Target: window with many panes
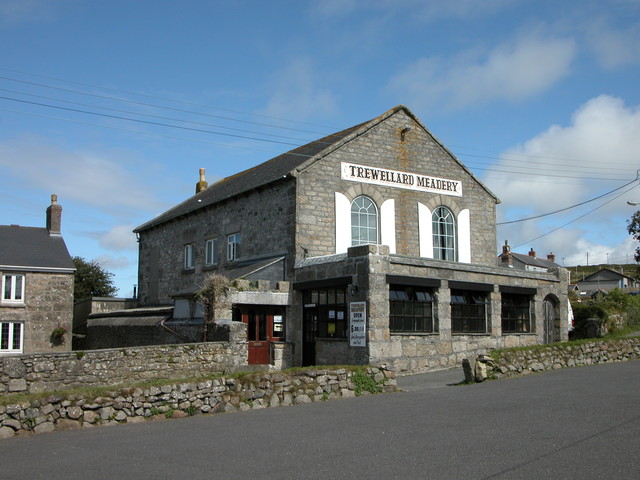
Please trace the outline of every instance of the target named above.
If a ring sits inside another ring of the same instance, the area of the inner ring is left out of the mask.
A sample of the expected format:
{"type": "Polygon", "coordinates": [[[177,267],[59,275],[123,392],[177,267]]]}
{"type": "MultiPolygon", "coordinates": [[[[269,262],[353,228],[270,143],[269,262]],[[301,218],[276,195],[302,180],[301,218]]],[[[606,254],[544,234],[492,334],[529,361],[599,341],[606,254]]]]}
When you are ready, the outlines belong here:
{"type": "Polygon", "coordinates": [[[489,298],[486,292],[482,292],[459,290],[451,290],[451,321],[452,333],[486,333],[487,329],[487,323],[489,298]]]}
{"type": "Polygon", "coordinates": [[[363,196],[359,196],[352,202],[351,207],[352,246],[368,244],[378,244],[378,211],[376,205],[369,197],[363,196]]]}
{"type": "Polygon", "coordinates": [[[452,261],[456,261],[456,238],[455,221],[453,213],[447,207],[441,206],[433,211],[432,218],[433,251],[435,259],[452,261]]]}
{"type": "Polygon", "coordinates": [[[23,347],[23,324],[18,322],[0,322],[0,353],[22,353],[23,347]]]}
{"type": "Polygon", "coordinates": [[[531,299],[530,295],[520,294],[502,293],[501,309],[502,329],[502,333],[528,333],[532,332],[531,325],[531,299]]]}
{"type": "Polygon", "coordinates": [[[3,274],[2,295],[2,301],[9,303],[24,303],[25,275],[21,274],[3,274]]]}
{"type": "Polygon", "coordinates": [[[348,329],[346,295],[346,287],[338,287],[336,288],[329,288],[306,290],[303,295],[305,313],[311,310],[317,311],[317,323],[315,326],[315,336],[321,338],[346,338],[348,329]]]}
{"type": "Polygon", "coordinates": [[[230,261],[236,260],[240,254],[240,244],[241,238],[240,233],[236,233],[227,236],[227,260],[230,261]]]}
{"type": "Polygon", "coordinates": [[[193,269],[195,266],[195,259],[194,244],[188,244],[184,246],[184,269],[193,269]]]}
{"type": "Polygon", "coordinates": [[[420,287],[402,286],[391,285],[389,294],[390,308],[390,331],[401,333],[433,333],[438,331],[435,310],[435,296],[432,289],[420,287]]]}
{"type": "Polygon", "coordinates": [[[218,244],[217,239],[208,239],[205,243],[205,265],[208,266],[217,265],[218,261],[218,244]]]}

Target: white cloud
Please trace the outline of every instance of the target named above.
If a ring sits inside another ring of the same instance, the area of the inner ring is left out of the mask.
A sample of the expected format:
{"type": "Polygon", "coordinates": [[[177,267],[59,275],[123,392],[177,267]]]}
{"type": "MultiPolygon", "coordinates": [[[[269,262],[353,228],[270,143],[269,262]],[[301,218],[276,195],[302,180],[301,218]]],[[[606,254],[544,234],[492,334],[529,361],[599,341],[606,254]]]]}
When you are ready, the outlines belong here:
{"type": "Polygon", "coordinates": [[[450,58],[426,57],[418,60],[390,79],[388,88],[396,94],[409,99],[409,103],[427,109],[439,104],[446,108],[458,109],[475,104],[481,104],[499,100],[517,101],[531,97],[544,91],[568,74],[576,50],[574,40],[545,37],[538,35],[528,35],[511,42],[506,42],[489,51],[467,51],[450,58]]]}
{"type": "Polygon", "coordinates": [[[613,68],[629,64],[636,64],[640,63],[640,23],[633,24],[625,28],[619,27],[614,27],[603,21],[600,21],[591,26],[587,32],[587,41],[593,50],[599,64],[605,68],[613,68]]]}
{"type": "Polygon", "coordinates": [[[123,256],[114,257],[114,256],[105,254],[98,256],[95,260],[99,265],[108,271],[119,269],[124,269],[128,267],[132,266],[132,261],[130,258],[123,256]]]}
{"type": "Polygon", "coordinates": [[[132,225],[115,225],[112,229],[101,236],[99,242],[100,246],[106,249],[115,251],[128,250],[137,250],[137,241],[133,229],[136,227],[132,225]]]}
{"type": "Polygon", "coordinates": [[[620,185],[634,179],[640,156],[640,108],[627,106],[619,99],[604,94],[588,101],[574,113],[571,125],[564,127],[555,125],[519,146],[505,152],[500,163],[491,167],[498,170],[512,168],[511,158],[529,159],[528,177],[489,173],[484,179],[506,205],[529,208],[534,211],[544,211],[585,199],[593,188],[588,180],[572,180],[570,184],[564,184],[560,187],[549,175],[558,174],[580,177],[605,178],[616,178],[609,184],[620,185]],[[523,196],[523,192],[532,192],[532,195],[523,196]]]}
{"type": "Polygon", "coordinates": [[[120,165],[123,159],[111,159],[106,155],[75,151],[64,150],[57,146],[43,143],[36,138],[25,138],[0,145],[0,165],[5,170],[4,179],[13,178],[13,183],[22,182],[30,189],[37,188],[57,194],[62,198],[76,200],[84,204],[100,208],[104,211],[122,213],[132,210],[153,211],[159,209],[159,204],[143,179],[138,179],[120,165]]]}
{"type": "Polygon", "coordinates": [[[326,115],[335,114],[338,110],[336,97],[328,90],[317,85],[319,76],[313,69],[311,62],[307,59],[299,59],[292,62],[282,71],[277,73],[271,89],[272,93],[266,107],[260,113],[277,118],[286,118],[300,120],[311,118],[320,118],[326,115]]]}
{"type": "MultiPolygon", "coordinates": [[[[630,182],[636,177],[640,155],[640,107],[626,107],[622,100],[604,94],[588,101],[575,112],[569,125],[565,126],[554,125],[523,144],[509,150],[502,155],[499,163],[492,166],[493,171],[513,169],[513,159],[528,159],[527,176],[490,172],[483,179],[503,202],[499,207],[500,221],[517,219],[553,211],[583,202],[630,182]],[[555,179],[549,176],[555,174],[573,176],[572,179],[555,179]],[[611,179],[610,181],[597,181],[592,178],[611,179]]],[[[625,188],[615,194],[560,215],[549,216],[543,220],[523,222],[499,227],[499,237],[509,240],[513,247],[520,242],[529,242],[524,247],[547,252],[554,251],[566,257],[566,264],[586,264],[586,252],[590,253],[591,263],[606,263],[608,253],[610,262],[625,262],[626,258],[634,249],[628,241],[620,241],[626,234],[626,219],[633,213],[625,202],[639,191],[636,185],[635,190],[616,198],[625,188]],[[562,227],[553,233],[545,235],[558,227],[562,227]]]]}

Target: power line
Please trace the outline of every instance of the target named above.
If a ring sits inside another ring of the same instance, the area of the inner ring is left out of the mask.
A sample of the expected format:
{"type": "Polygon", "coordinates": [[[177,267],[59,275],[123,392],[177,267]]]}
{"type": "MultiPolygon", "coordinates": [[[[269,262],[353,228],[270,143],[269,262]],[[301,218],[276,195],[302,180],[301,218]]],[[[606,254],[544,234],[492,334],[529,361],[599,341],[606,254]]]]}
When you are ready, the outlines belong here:
{"type": "Polygon", "coordinates": [[[583,202],[551,212],[521,219],[510,221],[504,222],[500,222],[496,224],[498,226],[522,222],[525,221],[537,219],[552,215],[559,213],[581,206],[599,199],[609,195],[637,181],[639,177],[638,174],[635,179],[615,189],[590,199],[583,202]]]}
{"type": "Polygon", "coordinates": [[[529,244],[537,240],[565,227],[570,224],[575,222],[579,220],[601,208],[619,198],[638,186],[635,186],[627,190],[616,196],[610,200],[602,204],[580,216],[552,230],[539,236],[515,246],[514,249],[524,245],[529,244]]]}

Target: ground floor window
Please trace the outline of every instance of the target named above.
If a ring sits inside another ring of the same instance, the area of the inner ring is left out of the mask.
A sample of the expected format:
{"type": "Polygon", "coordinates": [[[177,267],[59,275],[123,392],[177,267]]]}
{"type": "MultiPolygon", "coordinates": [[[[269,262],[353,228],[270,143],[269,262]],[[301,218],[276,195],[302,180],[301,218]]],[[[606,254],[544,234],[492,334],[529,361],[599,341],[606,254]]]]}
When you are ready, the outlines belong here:
{"type": "Polygon", "coordinates": [[[452,333],[486,333],[487,329],[487,318],[488,312],[487,306],[489,302],[488,296],[485,292],[481,292],[460,290],[451,290],[451,313],[452,333]]]}
{"type": "MultiPolygon", "coordinates": [[[[347,338],[347,318],[346,287],[337,287],[335,288],[313,289],[303,291],[303,298],[305,313],[305,318],[313,319],[313,325],[308,325],[305,327],[309,333],[312,333],[314,337],[323,338],[347,338]]],[[[306,323],[311,322],[308,319],[306,323]]]]}
{"type": "Polygon", "coordinates": [[[23,349],[23,324],[18,322],[0,322],[0,353],[21,353],[23,349]]]}
{"type": "Polygon", "coordinates": [[[435,300],[435,296],[432,289],[421,287],[390,285],[389,302],[390,300],[390,315],[389,319],[391,332],[406,333],[433,333],[438,331],[437,322],[434,314],[435,300]]]}
{"type": "Polygon", "coordinates": [[[531,299],[530,295],[520,294],[502,293],[501,311],[502,323],[502,333],[529,333],[532,331],[531,326],[531,299]]]}

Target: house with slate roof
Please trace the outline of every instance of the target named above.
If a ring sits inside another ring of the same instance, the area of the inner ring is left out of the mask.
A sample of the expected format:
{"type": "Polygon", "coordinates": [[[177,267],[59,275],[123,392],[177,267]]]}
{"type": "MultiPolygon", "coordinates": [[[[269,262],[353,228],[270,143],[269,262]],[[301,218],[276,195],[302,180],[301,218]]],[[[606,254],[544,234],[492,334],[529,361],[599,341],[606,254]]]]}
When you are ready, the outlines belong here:
{"type": "Polygon", "coordinates": [[[576,283],[580,292],[584,292],[585,295],[591,295],[596,292],[606,292],[615,289],[627,289],[632,290],[640,288],[640,282],[634,278],[609,268],[603,268],[584,278],[576,283]]]}
{"type": "Polygon", "coordinates": [[[564,269],[537,271],[496,266],[496,196],[431,133],[407,107],[400,105],[373,119],[295,149],[207,187],[202,170],[195,195],[135,229],[139,239],[139,299],[142,307],[174,305],[174,317],[202,318],[202,308],[187,305],[212,272],[254,287],[233,289],[227,322],[245,325],[250,364],[273,364],[280,351],[290,365],[385,364],[403,372],[419,372],[459,365],[463,358],[498,347],[522,346],[567,339],[567,273],[564,269]]]}
{"type": "Polygon", "coordinates": [[[500,264],[504,266],[531,271],[548,271],[554,269],[562,268],[559,264],[555,263],[555,256],[552,252],[546,256],[546,259],[537,257],[536,253],[532,247],[527,255],[511,252],[508,242],[505,242],[502,253],[499,257],[500,264]]]}
{"type": "Polygon", "coordinates": [[[62,207],[57,204],[57,195],[51,195],[51,203],[46,212],[46,228],[26,227],[16,225],[0,226],[0,273],[2,280],[2,287],[0,301],[0,354],[34,353],[71,350],[71,330],[73,303],[74,265],[61,234],[61,221],[62,207]]]}

